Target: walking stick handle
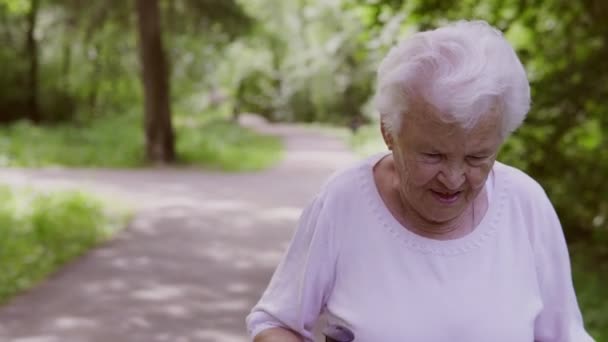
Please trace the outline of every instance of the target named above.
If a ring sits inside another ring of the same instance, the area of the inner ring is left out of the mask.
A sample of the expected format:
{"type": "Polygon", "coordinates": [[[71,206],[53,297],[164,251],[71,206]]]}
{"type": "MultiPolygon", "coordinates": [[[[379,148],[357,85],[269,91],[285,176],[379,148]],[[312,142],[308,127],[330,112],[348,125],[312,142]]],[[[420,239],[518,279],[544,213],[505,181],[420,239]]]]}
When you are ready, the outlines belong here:
{"type": "Polygon", "coordinates": [[[338,325],[328,325],[324,330],[323,328],[323,333],[326,337],[326,342],[350,342],[354,340],[354,333],[346,327],[338,325]]]}

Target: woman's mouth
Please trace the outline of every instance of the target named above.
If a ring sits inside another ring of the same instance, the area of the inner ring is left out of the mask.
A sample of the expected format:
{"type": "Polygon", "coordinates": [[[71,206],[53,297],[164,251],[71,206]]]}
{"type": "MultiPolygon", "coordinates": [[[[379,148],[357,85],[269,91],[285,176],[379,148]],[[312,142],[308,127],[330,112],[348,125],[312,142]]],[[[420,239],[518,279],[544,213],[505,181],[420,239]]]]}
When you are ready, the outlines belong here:
{"type": "Polygon", "coordinates": [[[440,203],[445,204],[452,204],[456,202],[460,197],[462,193],[462,191],[452,192],[441,192],[433,190],[431,190],[434,196],[440,203]]]}

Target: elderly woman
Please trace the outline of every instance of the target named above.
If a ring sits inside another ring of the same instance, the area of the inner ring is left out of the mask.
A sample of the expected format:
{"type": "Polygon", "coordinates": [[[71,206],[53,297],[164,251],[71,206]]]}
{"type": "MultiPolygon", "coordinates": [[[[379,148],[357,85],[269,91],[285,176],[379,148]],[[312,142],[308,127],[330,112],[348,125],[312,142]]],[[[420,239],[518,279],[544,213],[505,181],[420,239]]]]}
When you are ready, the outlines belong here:
{"type": "Polygon", "coordinates": [[[509,44],[499,32],[483,22],[459,22],[431,31],[418,33],[392,49],[379,67],[375,103],[381,118],[381,131],[390,152],[375,156],[333,176],[304,211],[288,250],[261,299],[247,318],[248,330],[257,342],[284,341],[310,341],[314,339],[313,327],[320,314],[328,316],[329,324],[337,325],[353,334],[354,340],[363,342],[418,341],[430,342],[459,341],[474,342],[593,341],[584,328],[572,283],[568,252],[559,220],[543,189],[531,178],[519,170],[496,161],[500,145],[521,124],[529,109],[530,91],[524,68],[509,44]]]}

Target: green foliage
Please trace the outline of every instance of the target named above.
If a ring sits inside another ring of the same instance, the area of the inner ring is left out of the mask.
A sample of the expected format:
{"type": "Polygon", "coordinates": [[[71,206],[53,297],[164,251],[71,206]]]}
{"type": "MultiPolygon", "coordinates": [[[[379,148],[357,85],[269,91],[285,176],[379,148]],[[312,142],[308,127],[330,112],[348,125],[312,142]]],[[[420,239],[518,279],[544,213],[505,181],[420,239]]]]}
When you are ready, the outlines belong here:
{"type": "MultiPolygon", "coordinates": [[[[604,180],[608,169],[608,140],[605,133],[608,129],[608,107],[605,100],[608,94],[608,43],[608,25],[604,17],[608,11],[608,3],[600,0],[572,1],[550,0],[533,4],[518,0],[452,1],[443,0],[407,1],[375,0],[362,4],[358,1],[347,1],[351,7],[359,10],[372,32],[377,32],[390,26],[390,22],[401,15],[407,17],[407,23],[400,24],[402,33],[407,33],[406,25],[417,30],[432,28],[448,21],[463,19],[484,19],[505,32],[505,36],[512,42],[525,65],[531,82],[533,107],[524,125],[506,142],[499,159],[522,169],[539,181],[548,193],[557,210],[569,241],[588,245],[587,254],[596,255],[595,264],[608,265],[608,254],[595,253],[600,245],[598,236],[605,235],[608,228],[608,183],[604,180]]],[[[595,277],[582,266],[578,266],[576,275],[584,292],[604,304],[606,296],[598,289],[608,283],[605,277],[595,277]],[[599,286],[589,285],[587,292],[587,280],[599,286]]],[[[605,306],[589,309],[591,304],[585,304],[585,310],[591,312],[596,334],[605,338],[608,313],[605,306]]],[[[374,144],[358,142],[355,135],[356,146],[374,146],[374,144]]],[[[359,137],[366,142],[364,129],[359,137]]]]}
{"type": "Polygon", "coordinates": [[[0,164],[7,166],[34,167],[54,166],[107,167],[133,167],[141,165],[143,161],[143,135],[138,118],[134,116],[116,116],[102,118],[82,124],[63,124],[49,127],[43,126],[35,126],[28,122],[24,121],[5,127],[0,127],[0,164]]]}
{"type": "Polygon", "coordinates": [[[304,4],[294,2],[258,0],[244,3],[247,9],[259,22],[253,38],[246,37],[229,47],[230,54],[223,60],[219,80],[222,86],[228,89],[236,107],[245,111],[254,110],[271,120],[310,122],[319,121],[347,124],[353,117],[362,116],[361,109],[370,96],[373,71],[366,57],[368,52],[363,35],[363,26],[354,12],[344,11],[339,1],[311,2],[304,4]],[[268,5],[272,6],[276,11],[268,12],[268,5]]]}
{"type": "Polygon", "coordinates": [[[371,124],[359,128],[357,132],[350,137],[349,143],[356,153],[364,157],[370,156],[384,151],[388,151],[386,145],[383,140],[380,131],[379,124],[371,124]]]}
{"type": "Polygon", "coordinates": [[[98,200],[77,192],[36,193],[24,190],[17,190],[6,187],[0,187],[0,261],[3,271],[0,275],[0,302],[4,302],[13,295],[34,285],[67,262],[80,255],[109,236],[126,218],[125,214],[109,210],[98,200]]]}
{"type": "Polygon", "coordinates": [[[188,129],[182,129],[178,135],[177,148],[183,162],[191,164],[198,164],[206,168],[210,168],[231,171],[247,171],[264,169],[276,163],[282,156],[282,144],[278,138],[270,136],[263,136],[224,120],[220,119],[202,123],[190,123],[188,129]]]}
{"type": "Polygon", "coordinates": [[[606,243],[608,240],[608,234],[602,239],[592,244],[584,243],[578,243],[570,246],[570,253],[572,257],[572,263],[574,282],[579,303],[584,316],[585,324],[591,335],[599,342],[608,341],[608,298],[605,294],[606,284],[608,284],[608,263],[603,262],[608,258],[608,251],[606,243]]]}
{"type": "MultiPolygon", "coordinates": [[[[143,149],[143,134],[141,128],[141,118],[135,114],[122,116],[109,116],[79,124],[63,124],[52,126],[36,126],[24,121],[8,126],[0,127],[0,165],[7,166],[34,167],[59,166],[88,167],[139,167],[144,165],[143,149]]],[[[257,170],[271,165],[280,158],[282,147],[278,138],[259,135],[230,122],[220,121],[196,120],[187,116],[182,119],[178,118],[176,123],[177,143],[177,150],[182,162],[229,171],[257,170]]]]}
{"type": "MultiPolygon", "coordinates": [[[[30,113],[29,101],[31,94],[37,92],[42,120],[49,122],[62,122],[91,118],[108,113],[128,111],[143,102],[140,80],[139,51],[137,47],[137,36],[133,23],[135,19],[134,9],[128,2],[114,0],[86,3],[74,0],[53,0],[41,1],[36,16],[36,25],[33,29],[37,63],[37,90],[27,85],[32,73],[31,65],[33,56],[23,49],[26,44],[31,4],[30,0],[1,0],[0,5],[0,41],[3,47],[0,53],[0,65],[10,65],[0,77],[0,122],[13,121],[28,117],[30,113]]],[[[234,0],[173,0],[161,1],[165,38],[171,59],[177,62],[174,69],[180,70],[183,64],[190,64],[187,72],[174,74],[173,82],[177,84],[196,84],[200,87],[177,93],[180,98],[196,94],[201,97],[201,80],[208,77],[210,67],[215,64],[212,58],[221,59],[221,45],[249,31],[253,21],[234,0]],[[198,68],[193,68],[192,63],[198,63],[198,68]]],[[[211,80],[202,83],[209,86],[211,80]]]]}
{"type": "Polygon", "coordinates": [[[30,9],[30,1],[26,0],[0,0],[0,6],[5,6],[6,9],[9,13],[14,14],[23,14],[27,13],[30,9]]]}
{"type": "Polygon", "coordinates": [[[225,0],[221,1],[213,0],[166,0],[161,2],[163,13],[164,13],[165,25],[171,33],[177,34],[197,32],[201,33],[210,32],[215,35],[220,34],[226,34],[233,38],[247,32],[253,24],[253,19],[246,14],[241,6],[233,0],[225,0]]]}

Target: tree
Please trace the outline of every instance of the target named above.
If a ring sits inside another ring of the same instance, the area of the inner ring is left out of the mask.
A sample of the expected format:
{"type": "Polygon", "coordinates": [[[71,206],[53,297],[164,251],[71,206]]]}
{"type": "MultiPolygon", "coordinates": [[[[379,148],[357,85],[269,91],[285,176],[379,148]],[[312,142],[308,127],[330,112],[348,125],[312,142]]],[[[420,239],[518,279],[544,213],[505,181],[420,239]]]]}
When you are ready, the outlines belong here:
{"type": "Polygon", "coordinates": [[[146,149],[146,157],[149,162],[158,163],[171,163],[175,161],[174,133],[172,124],[169,98],[170,88],[166,57],[163,47],[158,0],[136,0],[141,59],[142,63],[142,77],[144,92],[144,118],[146,149]]]}
{"type": "Polygon", "coordinates": [[[40,1],[38,0],[31,0],[29,11],[27,15],[28,26],[26,38],[26,47],[25,54],[29,60],[29,72],[27,81],[28,95],[27,101],[28,113],[31,121],[35,123],[39,123],[41,119],[39,111],[38,100],[38,44],[36,40],[35,33],[38,16],[38,12],[40,1]]]}
{"type": "Polygon", "coordinates": [[[539,181],[547,191],[557,209],[569,240],[595,238],[608,239],[605,228],[608,221],[608,184],[602,171],[608,169],[607,140],[604,132],[608,131],[608,108],[605,100],[608,95],[608,63],[608,26],[605,19],[608,9],[606,2],[601,0],[568,1],[564,0],[547,0],[539,3],[522,0],[451,1],[445,0],[415,0],[409,1],[379,0],[367,4],[371,14],[370,27],[375,29],[386,25],[386,19],[404,12],[419,30],[435,27],[448,20],[483,18],[500,29],[514,45],[527,68],[532,89],[533,105],[524,125],[509,140],[501,153],[501,159],[526,171],[539,181]]]}

